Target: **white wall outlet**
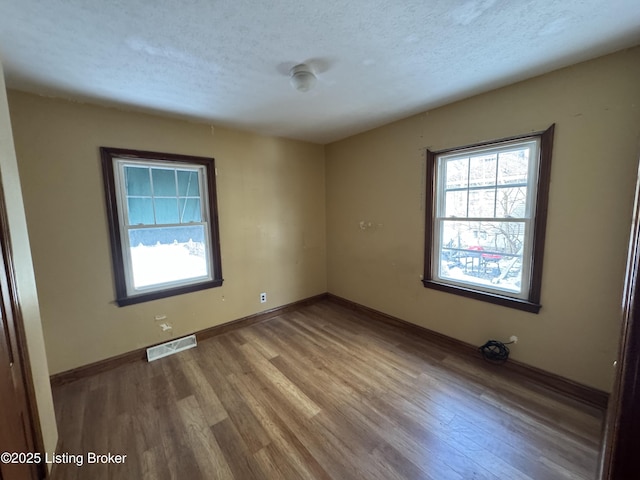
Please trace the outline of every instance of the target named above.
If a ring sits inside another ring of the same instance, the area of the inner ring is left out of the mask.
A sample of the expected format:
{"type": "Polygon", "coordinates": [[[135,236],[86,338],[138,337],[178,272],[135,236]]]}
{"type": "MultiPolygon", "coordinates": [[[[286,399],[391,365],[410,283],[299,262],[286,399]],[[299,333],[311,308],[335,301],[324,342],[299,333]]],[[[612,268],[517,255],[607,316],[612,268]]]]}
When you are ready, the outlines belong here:
{"type": "Polygon", "coordinates": [[[515,345],[518,341],[518,337],[514,335],[513,334],[510,338],[510,341],[514,343],[515,345]]]}
{"type": "Polygon", "coordinates": [[[163,333],[164,332],[172,330],[172,325],[168,323],[163,323],[158,326],[162,329],[163,333]]]}
{"type": "Polygon", "coordinates": [[[267,301],[267,294],[264,292],[260,294],[260,303],[266,303],[267,301]]]}

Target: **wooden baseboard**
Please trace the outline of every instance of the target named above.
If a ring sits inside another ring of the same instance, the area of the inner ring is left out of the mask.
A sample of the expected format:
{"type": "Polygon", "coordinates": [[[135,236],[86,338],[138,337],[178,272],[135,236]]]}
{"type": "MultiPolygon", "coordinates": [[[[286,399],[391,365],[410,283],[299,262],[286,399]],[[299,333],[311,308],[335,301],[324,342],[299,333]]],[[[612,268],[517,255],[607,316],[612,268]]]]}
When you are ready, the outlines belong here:
{"type": "MultiPolygon", "coordinates": [[[[607,408],[609,394],[605,392],[573,381],[560,376],[511,359],[505,363],[498,365],[488,364],[497,369],[502,369],[525,380],[529,383],[561,394],[602,410],[607,408]]],[[[427,340],[439,346],[457,353],[466,357],[482,358],[479,352],[478,347],[384,313],[338,296],[328,293],[327,297],[330,301],[350,309],[364,314],[374,320],[398,327],[410,332],[414,335],[427,340]]]]}
{"type": "MultiPolygon", "coordinates": [[[[481,358],[478,347],[442,334],[332,294],[325,293],[251,315],[219,325],[195,332],[196,337],[199,341],[255,324],[311,304],[327,299],[346,308],[365,314],[371,319],[402,328],[443,348],[467,357],[481,358]]],[[[492,366],[507,371],[534,385],[537,385],[603,410],[607,408],[609,394],[605,392],[573,381],[560,376],[514,360],[510,360],[504,364],[492,366]]],[[[50,376],[51,386],[54,387],[87,377],[133,362],[146,360],[146,351],[146,347],[50,376]]]]}
{"type": "MultiPolygon", "coordinates": [[[[328,294],[324,293],[318,295],[258,313],[219,325],[196,332],[196,337],[198,341],[208,338],[226,333],[230,331],[252,325],[300,308],[304,306],[311,305],[327,298],[328,294]]],[[[146,347],[145,354],[146,356],[146,347]]]]}
{"type": "MultiPolygon", "coordinates": [[[[55,387],[97,374],[129,363],[146,360],[146,350],[155,344],[128,352],[66,371],[51,375],[50,380],[51,386],[55,387]]],[[[258,323],[274,317],[320,301],[328,297],[326,292],[315,296],[251,315],[219,325],[195,332],[196,337],[199,341],[258,323]]]]}

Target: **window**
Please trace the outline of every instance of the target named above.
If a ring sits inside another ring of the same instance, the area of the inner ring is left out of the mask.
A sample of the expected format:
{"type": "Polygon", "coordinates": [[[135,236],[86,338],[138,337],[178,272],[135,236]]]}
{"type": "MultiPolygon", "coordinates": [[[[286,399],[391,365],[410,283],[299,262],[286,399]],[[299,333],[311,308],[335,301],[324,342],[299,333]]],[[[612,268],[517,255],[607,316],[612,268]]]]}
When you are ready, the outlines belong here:
{"type": "Polygon", "coordinates": [[[117,304],[122,306],[219,286],[222,282],[217,213],[214,158],[197,157],[101,147],[101,152],[110,232],[117,304]]]}
{"type": "Polygon", "coordinates": [[[537,313],[540,308],[540,294],[544,240],[554,125],[545,131],[531,135],[434,152],[427,150],[427,206],[426,213],[424,286],[444,291],[537,313]]]}

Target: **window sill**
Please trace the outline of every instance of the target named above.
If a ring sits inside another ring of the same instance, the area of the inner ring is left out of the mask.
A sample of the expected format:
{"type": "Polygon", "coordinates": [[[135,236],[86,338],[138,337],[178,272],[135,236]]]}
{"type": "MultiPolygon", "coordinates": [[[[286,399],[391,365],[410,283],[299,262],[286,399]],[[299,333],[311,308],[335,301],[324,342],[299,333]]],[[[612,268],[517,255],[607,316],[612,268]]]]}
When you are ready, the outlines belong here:
{"type": "Polygon", "coordinates": [[[162,290],[158,290],[133,296],[127,296],[116,299],[116,302],[119,307],[136,304],[159,299],[207,289],[221,286],[224,280],[220,279],[206,282],[178,287],[162,290]]]}
{"type": "Polygon", "coordinates": [[[541,308],[540,304],[521,299],[517,299],[499,294],[484,292],[468,288],[446,284],[430,280],[422,280],[424,287],[455,294],[469,298],[520,310],[537,314],[541,308]]]}

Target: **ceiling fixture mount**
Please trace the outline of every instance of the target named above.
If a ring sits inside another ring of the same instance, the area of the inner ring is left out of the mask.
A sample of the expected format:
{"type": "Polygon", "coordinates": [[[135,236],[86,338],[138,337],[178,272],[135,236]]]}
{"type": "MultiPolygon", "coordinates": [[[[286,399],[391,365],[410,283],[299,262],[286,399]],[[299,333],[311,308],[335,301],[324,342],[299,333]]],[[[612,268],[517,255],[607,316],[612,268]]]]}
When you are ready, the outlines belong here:
{"type": "Polygon", "coordinates": [[[298,64],[289,71],[291,85],[297,90],[301,92],[306,92],[312,89],[316,82],[316,77],[311,68],[305,64],[298,64]]]}

